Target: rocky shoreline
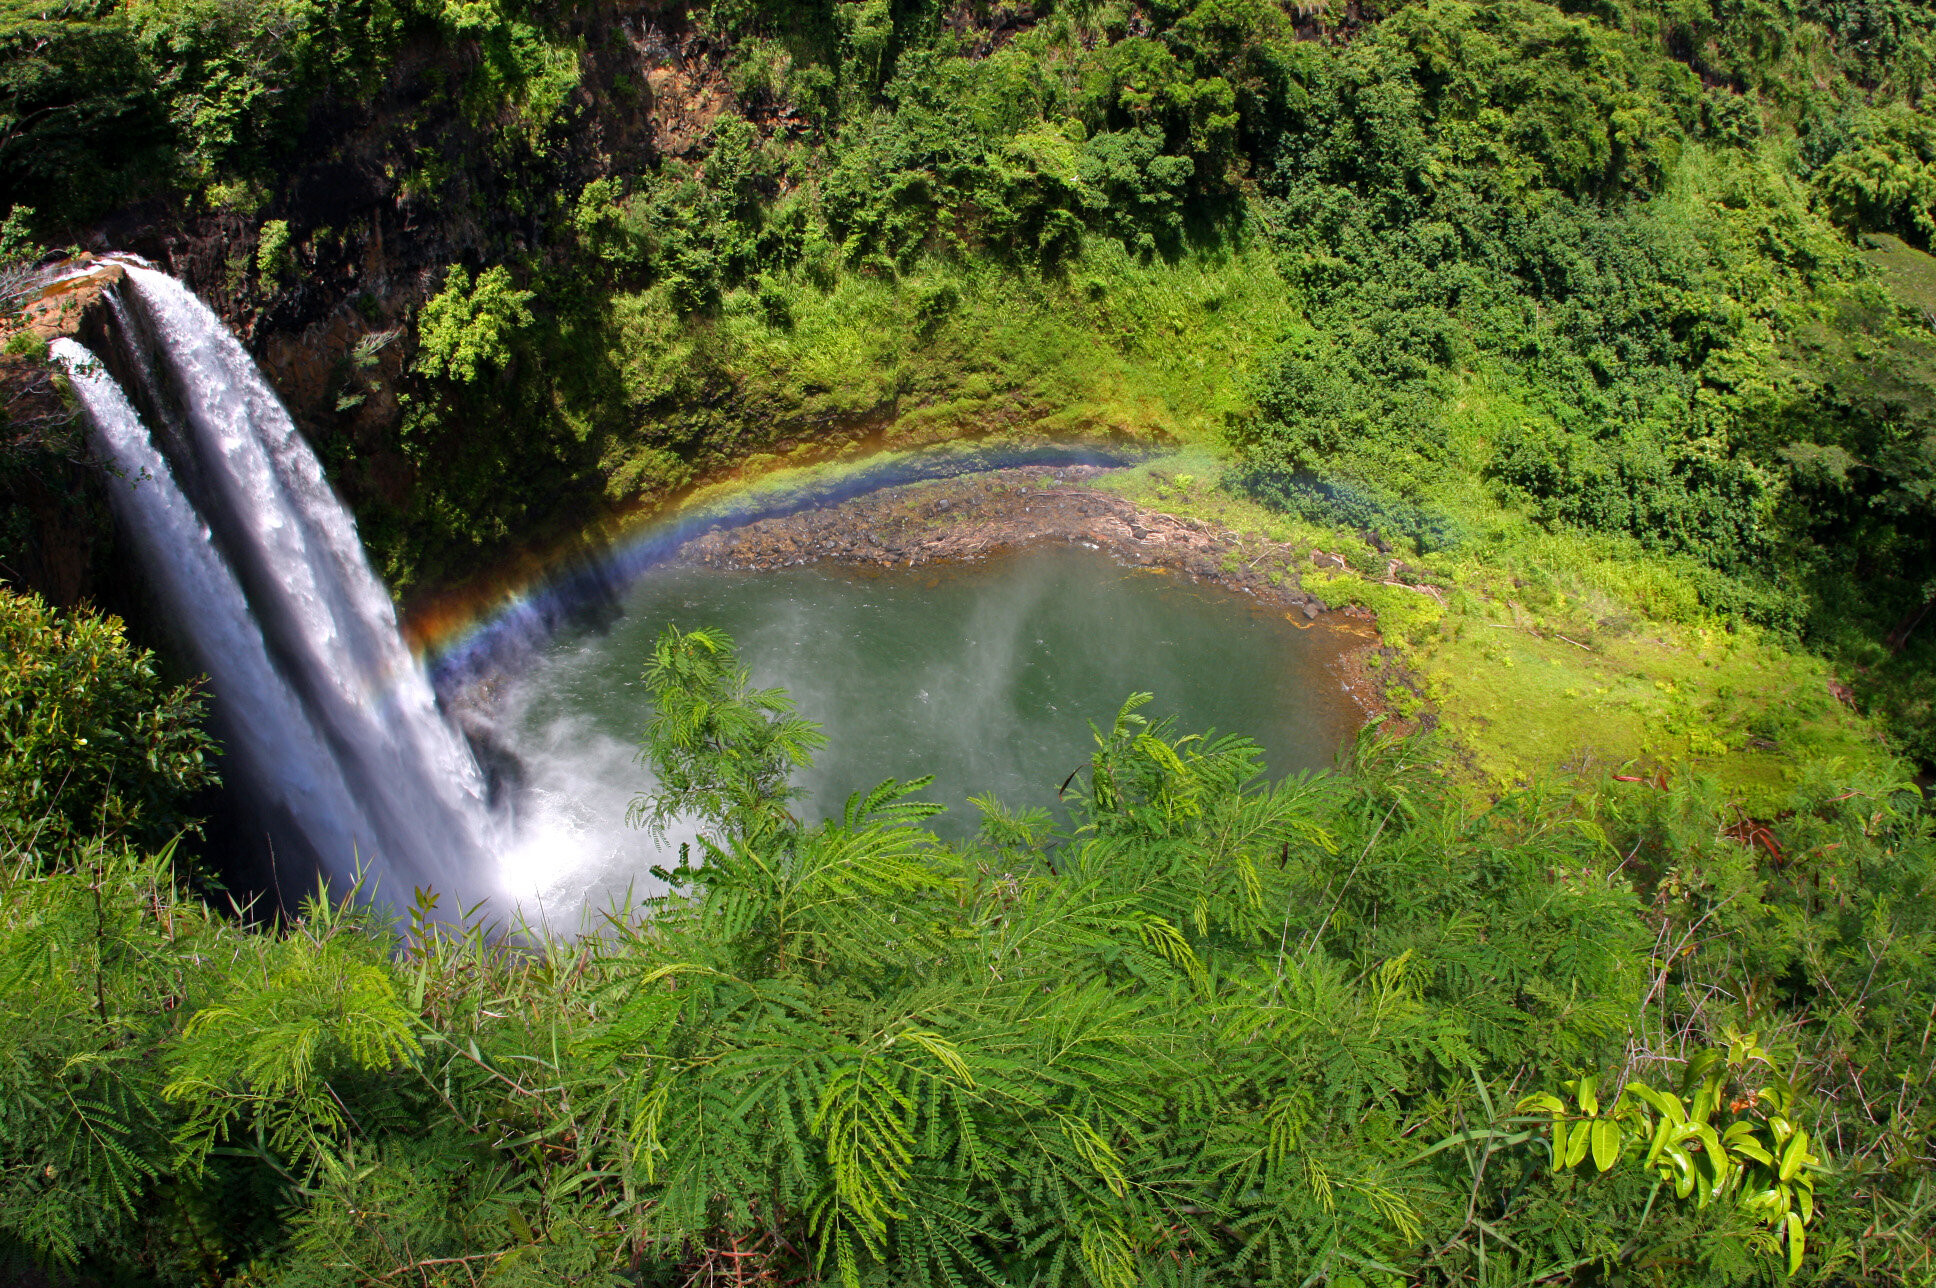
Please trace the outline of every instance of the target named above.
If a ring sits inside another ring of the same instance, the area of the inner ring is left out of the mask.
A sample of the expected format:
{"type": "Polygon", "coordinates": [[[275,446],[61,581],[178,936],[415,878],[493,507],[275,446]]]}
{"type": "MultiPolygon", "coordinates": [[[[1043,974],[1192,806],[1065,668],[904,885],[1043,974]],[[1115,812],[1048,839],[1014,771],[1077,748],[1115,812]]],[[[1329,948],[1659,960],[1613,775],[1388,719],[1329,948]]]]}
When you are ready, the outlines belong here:
{"type": "Polygon", "coordinates": [[[1090,486],[1108,467],[1072,466],[1058,468],[1024,467],[895,487],[835,505],[708,532],[680,549],[676,564],[733,570],[764,570],[824,561],[858,567],[905,567],[973,561],[1044,545],[1074,544],[1105,553],[1125,564],[1164,572],[1245,595],[1301,627],[1319,626],[1340,634],[1340,677],[1369,717],[1387,713],[1384,687],[1398,677],[1381,665],[1376,672],[1365,664],[1370,655],[1386,653],[1369,611],[1351,605],[1334,608],[1304,589],[1298,571],[1314,556],[1298,548],[1139,506],[1125,497],[1090,486]]]}
{"type": "Polygon", "coordinates": [[[1197,520],[1145,509],[1123,497],[1086,485],[1110,470],[1096,465],[1057,468],[1025,467],[895,487],[835,505],[713,531],[687,544],[676,557],[680,564],[742,570],[769,569],[823,560],[861,566],[905,567],[977,559],[1044,544],[1071,543],[1101,550],[1126,563],[1165,570],[1249,595],[1309,622],[1328,616],[1370,618],[1362,609],[1333,610],[1302,588],[1292,547],[1243,537],[1197,520]]]}

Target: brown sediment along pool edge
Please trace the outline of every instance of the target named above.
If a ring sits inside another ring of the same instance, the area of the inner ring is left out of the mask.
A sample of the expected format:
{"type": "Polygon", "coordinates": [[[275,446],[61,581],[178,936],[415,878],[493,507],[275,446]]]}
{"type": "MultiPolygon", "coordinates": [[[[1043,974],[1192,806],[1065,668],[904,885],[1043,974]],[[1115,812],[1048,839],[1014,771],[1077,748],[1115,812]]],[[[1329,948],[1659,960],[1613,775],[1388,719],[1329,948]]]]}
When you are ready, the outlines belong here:
{"type": "MultiPolygon", "coordinates": [[[[728,570],[766,570],[826,561],[858,569],[905,568],[982,560],[1045,545],[1074,544],[1101,551],[1124,565],[1191,580],[1249,598],[1257,612],[1278,615],[1300,628],[1320,629],[1338,645],[1331,665],[1368,720],[1381,719],[1394,733],[1435,725],[1429,707],[1400,720],[1386,699],[1393,684],[1419,690],[1381,639],[1373,613],[1357,606],[1333,607],[1303,588],[1301,569],[1336,557],[1147,508],[1096,485],[1113,467],[1075,464],[1061,467],[1024,466],[889,488],[830,505],[707,533],[684,545],[672,562],[728,570]]],[[[1401,562],[1391,570],[1402,581],[1401,562]]]]}

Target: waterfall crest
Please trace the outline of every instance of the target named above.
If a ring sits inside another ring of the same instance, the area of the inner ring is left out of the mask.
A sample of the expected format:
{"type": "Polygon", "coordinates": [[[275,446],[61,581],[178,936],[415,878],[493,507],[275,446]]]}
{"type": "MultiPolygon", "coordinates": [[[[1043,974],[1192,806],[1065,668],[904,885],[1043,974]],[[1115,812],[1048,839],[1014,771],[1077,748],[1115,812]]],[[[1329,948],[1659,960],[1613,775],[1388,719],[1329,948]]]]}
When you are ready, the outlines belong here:
{"type": "Polygon", "coordinates": [[[251,359],[210,308],[166,274],[128,264],[118,338],[152,427],[97,358],[71,339],[55,344],[91,421],[96,450],[113,469],[109,492],[171,623],[212,681],[215,717],[231,752],[222,767],[282,856],[340,881],[362,868],[375,886],[365,892],[392,906],[408,902],[415,885],[470,899],[487,894],[503,825],[491,809],[483,775],[466,741],[440,711],[425,673],[403,642],[389,595],[365,557],[352,518],[327,481],[320,463],[251,359]]]}

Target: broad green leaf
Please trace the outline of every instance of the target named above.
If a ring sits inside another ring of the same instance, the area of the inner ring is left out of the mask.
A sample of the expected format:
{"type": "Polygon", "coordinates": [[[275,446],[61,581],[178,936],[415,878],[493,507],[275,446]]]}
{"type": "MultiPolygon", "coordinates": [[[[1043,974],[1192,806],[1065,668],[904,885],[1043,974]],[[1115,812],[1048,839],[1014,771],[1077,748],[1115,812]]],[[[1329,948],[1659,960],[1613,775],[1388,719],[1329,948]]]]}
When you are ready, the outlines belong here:
{"type": "Polygon", "coordinates": [[[1601,1120],[1592,1124],[1592,1154],[1596,1168],[1601,1172],[1606,1172],[1618,1161],[1620,1150],[1620,1132],[1617,1124],[1609,1120],[1601,1120]]]}
{"type": "Polygon", "coordinates": [[[1797,1128],[1782,1155],[1779,1179],[1785,1182],[1793,1180],[1808,1159],[1807,1150],[1807,1133],[1805,1129],[1797,1128]]]}
{"type": "Polygon", "coordinates": [[[1591,1143],[1591,1124],[1581,1123],[1574,1125],[1569,1135],[1564,1166],[1568,1168],[1576,1166],[1585,1158],[1591,1143]]]}
{"type": "Polygon", "coordinates": [[[1653,1166],[1660,1157],[1663,1150],[1671,1140],[1674,1127],[1669,1119],[1662,1116],[1655,1125],[1648,1152],[1644,1160],[1644,1166],[1653,1166]]]}
{"type": "Polygon", "coordinates": [[[1676,1143],[1670,1143],[1663,1150],[1662,1157],[1670,1167],[1677,1197],[1684,1200],[1693,1193],[1696,1183],[1696,1171],[1691,1157],[1686,1150],[1676,1143]]]}
{"type": "Polygon", "coordinates": [[[1629,1083],[1627,1089],[1676,1125],[1686,1123],[1688,1116],[1686,1110],[1679,1098],[1671,1093],[1665,1093],[1639,1082],[1629,1083]]]}

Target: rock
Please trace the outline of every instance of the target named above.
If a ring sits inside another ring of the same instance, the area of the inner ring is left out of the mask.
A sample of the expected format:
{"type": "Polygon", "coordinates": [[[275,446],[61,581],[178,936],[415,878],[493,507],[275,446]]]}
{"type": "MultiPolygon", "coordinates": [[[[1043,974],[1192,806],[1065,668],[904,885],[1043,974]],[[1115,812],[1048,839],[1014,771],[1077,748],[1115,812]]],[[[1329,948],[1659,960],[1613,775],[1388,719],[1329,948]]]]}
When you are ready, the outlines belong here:
{"type": "Polygon", "coordinates": [[[86,345],[100,336],[108,314],[103,298],[104,292],[124,279],[125,271],[120,264],[96,260],[92,255],[83,255],[51,268],[47,275],[70,274],[43,286],[24,303],[21,315],[24,326],[46,340],[62,337],[76,338],[86,345]]]}

